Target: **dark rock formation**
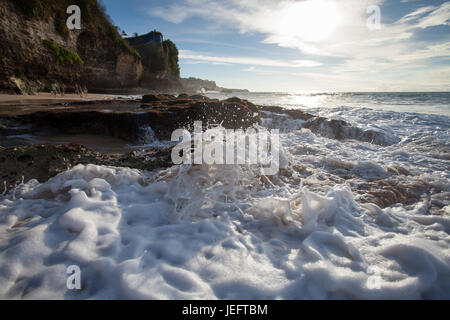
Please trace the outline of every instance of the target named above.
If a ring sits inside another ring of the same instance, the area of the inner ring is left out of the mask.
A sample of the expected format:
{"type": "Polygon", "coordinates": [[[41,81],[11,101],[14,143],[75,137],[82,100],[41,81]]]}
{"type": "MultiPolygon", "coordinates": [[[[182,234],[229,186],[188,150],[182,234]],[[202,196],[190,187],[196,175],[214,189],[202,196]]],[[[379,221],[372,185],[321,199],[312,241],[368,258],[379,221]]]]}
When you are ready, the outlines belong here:
{"type": "Polygon", "coordinates": [[[343,140],[351,139],[375,144],[383,146],[391,145],[399,142],[400,139],[385,132],[372,129],[363,129],[352,125],[346,121],[315,116],[304,111],[300,110],[290,110],[275,106],[263,106],[258,108],[262,111],[278,114],[287,115],[293,119],[306,121],[301,126],[310,130],[316,134],[330,139],[343,140]]]}
{"type": "Polygon", "coordinates": [[[347,122],[342,120],[330,119],[322,117],[316,117],[306,122],[303,127],[309,129],[316,134],[332,139],[341,140],[352,139],[384,146],[390,145],[400,142],[399,138],[387,135],[387,134],[381,131],[371,130],[364,130],[358,127],[353,126],[347,122]]]}
{"type": "Polygon", "coordinates": [[[149,148],[144,152],[138,153],[134,151],[123,155],[109,155],[90,150],[79,144],[73,144],[69,145],[38,145],[4,148],[0,146],[0,180],[2,188],[0,192],[3,192],[3,182],[6,182],[7,190],[11,190],[16,185],[23,181],[26,182],[32,179],[36,179],[41,182],[45,182],[50,178],[78,164],[92,164],[119,167],[126,167],[144,170],[152,170],[156,168],[168,167],[172,165],[170,156],[171,152],[171,148],[149,148]]]}
{"type": "Polygon", "coordinates": [[[315,117],[313,115],[301,110],[287,109],[277,106],[261,106],[260,109],[262,111],[274,113],[278,114],[282,114],[290,116],[292,119],[299,120],[308,120],[315,117]]]}
{"type": "MultiPolygon", "coordinates": [[[[143,96],[146,103],[133,101],[123,102],[108,102],[86,105],[75,103],[62,109],[49,108],[39,111],[28,110],[23,113],[17,113],[9,115],[0,115],[0,136],[24,134],[33,134],[41,131],[68,134],[87,134],[117,137],[135,144],[142,141],[145,130],[149,125],[159,139],[170,139],[172,133],[175,129],[182,128],[192,129],[193,121],[203,121],[204,126],[221,123],[225,128],[235,129],[248,127],[259,122],[259,113],[257,107],[245,100],[235,99],[228,101],[210,100],[204,97],[194,97],[184,96],[176,98],[172,96],[159,94],[143,96]]],[[[141,152],[133,152],[121,155],[106,154],[90,150],[78,144],[69,145],[33,145],[4,148],[0,146],[0,180],[6,181],[9,190],[24,177],[24,182],[34,178],[43,181],[77,164],[93,164],[126,167],[150,170],[171,165],[170,156],[171,148],[151,148],[141,152]]]]}
{"type": "Polygon", "coordinates": [[[144,103],[140,106],[158,120],[152,122],[151,127],[161,136],[167,138],[167,133],[179,128],[184,128],[192,130],[193,121],[202,121],[205,127],[220,124],[225,128],[230,129],[234,129],[247,128],[260,122],[260,116],[259,111],[255,105],[250,102],[236,98],[232,100],[228,99],[223,101],[215,100],[202,96],[193,96],[181,95],[176,99],[172,99],[166,95],[147,95],[142,98],[144,103]]]}
{"type": "Polygon", "coordinates": [[[15,132],[15,134],[34,133],[40,131],[54,132],[68,134],[91,134],[116,137],[132,143],[144,142],[146,128],[151,127],[158,139],[170,139],[173,131],[180,128],[185,128],[191,130],[194,121],[202,121],[204,126],[220,124],[228,129],[246,128],[260,122],[259,113],[256,106],[245,100],[226,101],[212,100],[202,97],[202,99],[175,97],[168,95],[147,95],[142,99],[147,103],[127,102],[108,103],[103,107],[99,105],[87,105],[77,104],[61,109],[47,109],[39,111],[32,111],[22,114],[0,116],[0,133],[5,134],[15,132]]]}

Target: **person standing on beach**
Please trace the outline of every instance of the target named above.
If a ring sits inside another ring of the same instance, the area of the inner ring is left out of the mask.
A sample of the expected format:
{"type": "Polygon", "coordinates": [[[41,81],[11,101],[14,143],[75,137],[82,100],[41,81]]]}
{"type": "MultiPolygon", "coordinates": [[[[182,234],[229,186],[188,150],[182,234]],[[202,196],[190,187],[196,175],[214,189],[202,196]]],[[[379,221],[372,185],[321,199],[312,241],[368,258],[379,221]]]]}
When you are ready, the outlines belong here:
{"type": "Polygon", "coordinates": [[[88,94],[88,90],[85,84],[83,87],[83,90],[84,94],[88,95],[86,94],[88,94]]]}
{"type": "Polygon", "coordinates": [[[82,86],[79,86],[76,82],[75,87],[75,93],[81,97],[82,97],[83,93],[81,87],[82,86]]]}
{"type": "Polygon", "coordinates": [[[56,85],[57,84],[53,83],[51,85],[51,94],[54,96],[56,96],[57,92],[56,85]]]}

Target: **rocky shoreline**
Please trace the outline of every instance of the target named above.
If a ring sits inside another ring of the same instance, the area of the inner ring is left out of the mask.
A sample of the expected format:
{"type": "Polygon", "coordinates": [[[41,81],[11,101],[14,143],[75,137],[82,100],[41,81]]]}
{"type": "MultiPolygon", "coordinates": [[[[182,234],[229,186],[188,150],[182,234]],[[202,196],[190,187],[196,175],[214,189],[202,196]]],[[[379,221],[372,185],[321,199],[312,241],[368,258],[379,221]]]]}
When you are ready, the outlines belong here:
{"type": "MultiPolygon", "coordinates": [[[[275,106],[257,106],[250,102],[235,97],[225,100],[211,99],[205,96],[181,94],[177,96],[166,94],[149,94],[140,99],[121,99],[90,101],[77,101],[27,106],[0,108],[0,136],[27,134],[33,134],[38,131],[45,130],[49,132],[63,134],[89,134],[116,137],[132,143],[141,143],[146,127],[150,127],[158,140],[169,140],[172,132],[180,128],[192,129],[193,121],[202,121],[204,127],[220,124],[227,129],[244,129],[260,123],[266,119],[277,116],[300,121],[300,128],[310,129],[313,133],[332,139],[341,140],[351,139],[383,146],[395,144],[399,141],[395,136],[388,136],[383,132],[370,129],[362,129],[342,120],[331,119],[313,115],[302,110],[291,110],[275,106]]],[[[268,128],[284,130],[275,123],[268,128]]]]}
{"type": "MultiPolygon", "coordinates": [[[[173,130],[180,128],[192,129],[193,121],[202,121],[204,127],[220,124],[227,129],[242,129],[261,124],[271,128],[284,130],[278,123],[266,123],[280,117],[287,117],[293,121],[298,121],[298,125],[318,135],[337,140],[356,140],[383,146],[397,143],[396,137],[387,136],[382,132],[361,129],[341,120],[329,119],[313,115],[301,110],[289,110],[279,107],[257,106],[248,101],[234,98],[221,101],[198,95],[191,96],[184,94],[177,96],[162,94],[151,94],[139,99],[126,99],[103,101],[74,102],[59,104],[35,106],[31,108],[20,108],[2,109],[0,113],[0,136],[5,142],[9,138],[36,134],[44,131],[48,134],[57,136],[63,134],[76,137],[77,134],[89,134],[94,138],[107,136],[120,139],[132,145],[146,144],[146,134],[151,133],[156,140],[169,140],[173,130]]],[[[52,143],[20,143],[8,146],[0,146],[0,178],[7,192],[19,184],[34,179],[44,182],[58,174],[79,164],[90,164],[150,170],[172,166],[170,145],[148,146],[131,150],[124,147],[122,152],[108,153],[88,148],[81,143],[71,143],[58,144],[52,143]]],[[[407,204],[418,200],[426,186],[395,183],[387,179],[376,181],[362,181],[352,187],[355,193],[361,195],[359,201],[375,203],[384,208],[395,203],[407,204]]],[[[308,169],[299,164],[293,164],[289,170],[282,169],[279,174],[288,176],[292,175],[292,170],[296,171],[302,176],[308,176],[308,169]]],[[[393,176],[407,178],[411,173],[402,168],[387,168],[393,176]]],[[[353,178],[344,174],[339,177],[345,180],[353,178]]],[[[436,206],[432,211],[438,212],[440,206],[436,206]]]]}
{"type": "Polygon", "coordinates": [[[0,136],[3,141],[12,141],[10,146],[0,146],[0,178],[6,185],[7,192],[17,184],[34,179],[43,182],[63,171],[79,164],[92,164],[148,170],[167,167],[173,164],[170,160],[171,147],[149,147],[133,150],[126,148],[121,152],[113,154],[90,149],[79,143],[54,144],[48,143],[33,144],[26,141],[15,144],[11,137],[31,136],[44,132],[48,135],[57,136],[63,134],[76,137],[77,134],[90,134],[93,138],[109,136],[131,144],[145,144],[147,130],[151,130],[155,139],[168,140],[174,129],[191,127],[194,121],[204,121],[205,126],[220,123],[227,129],[247,128],[260,122],[259,113],[256,106],[247,101],[235,98],[224,101],[212,100],[202,96],[189,96],[185,94],[175,96],[159,94],[150,94],[141,99],[123,99],[88,101],[77,101],[5,108],[0,109],[0,136]]]}
{"type": "Polygon", "coordinates": [[[40,182],[44,182],[60,173],[73,167],[79,164],[92,164],[116,167],[126,167],[144,170],[153,170],[157,168],[164,168],[172,165],[170,158],[171,148],[146,148],[145,152],[140,152],[134,151],[124,154],[107,154],[89,149],[80,144],[60,145],[41,144],[37,145],[22,146],[5,148],[0,146],[0,175],[7,192],[22,182],[26,182],[32,179],[36,179],[40,182]]]}

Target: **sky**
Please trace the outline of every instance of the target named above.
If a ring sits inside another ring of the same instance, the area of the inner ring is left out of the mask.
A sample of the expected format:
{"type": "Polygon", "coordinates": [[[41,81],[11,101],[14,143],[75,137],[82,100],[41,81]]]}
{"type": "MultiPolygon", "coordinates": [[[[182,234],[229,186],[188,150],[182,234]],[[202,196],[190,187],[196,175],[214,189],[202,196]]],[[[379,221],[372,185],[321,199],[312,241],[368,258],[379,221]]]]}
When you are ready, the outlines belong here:
{"type": "Polygon", "coordinates": [[[214,80],[221,87],[276,92],[346,92],[369,91],[450,91],[450,1],[425,0],[229,0],[103,0],[109,15],[115,24],[130,35],[136,32],[143,34],[155,29],[163,33],[165,39],[172,39],[179,51],[181,76],[214,80]]]}

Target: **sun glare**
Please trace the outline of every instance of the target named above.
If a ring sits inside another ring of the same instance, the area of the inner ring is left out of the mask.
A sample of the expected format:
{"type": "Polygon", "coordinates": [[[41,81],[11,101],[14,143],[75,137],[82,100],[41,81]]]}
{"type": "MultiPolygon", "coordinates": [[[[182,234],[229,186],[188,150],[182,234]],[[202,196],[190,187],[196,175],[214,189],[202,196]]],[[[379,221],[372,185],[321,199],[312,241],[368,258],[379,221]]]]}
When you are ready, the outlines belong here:
{"type": "Polygon", "coordinates": [[[283,34],[288,35],[299,40],[311,42],[317,42],[326,40],[330,38],[341,22],[341,14],[336,4],[333,2],[325,0],[309,0],[300,2],[285,4],[278,16],[280,32],[283,34]]]}

